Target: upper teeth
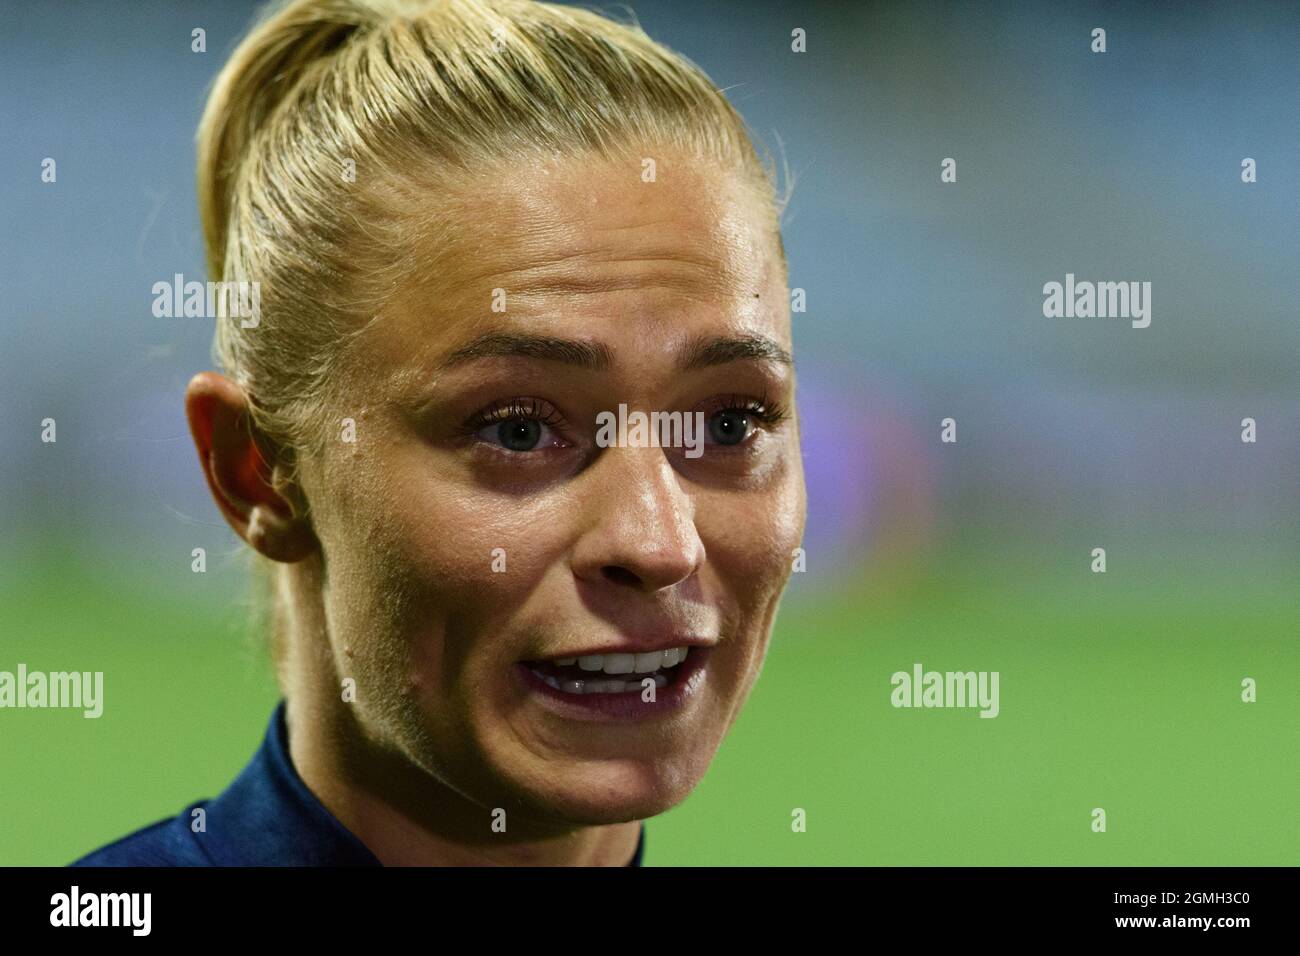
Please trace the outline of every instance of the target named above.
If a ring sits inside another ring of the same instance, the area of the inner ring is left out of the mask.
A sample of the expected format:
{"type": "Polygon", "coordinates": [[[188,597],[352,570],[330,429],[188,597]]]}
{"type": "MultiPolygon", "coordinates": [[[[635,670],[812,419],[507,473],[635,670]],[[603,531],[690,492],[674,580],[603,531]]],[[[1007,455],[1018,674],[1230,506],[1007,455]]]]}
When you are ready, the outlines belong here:
{"type": "Polygon", "coordinates": [[[686,659],[688,647],[673,647],[665,650],[638,654],[626,653],[600,654],[556,659],[555,663],[562,666],[576,664],[583,671],[602,671],[607,674],[614,675],[637,673],[644,674],[652,672],[661,667],[672,667],[686,659]]]}

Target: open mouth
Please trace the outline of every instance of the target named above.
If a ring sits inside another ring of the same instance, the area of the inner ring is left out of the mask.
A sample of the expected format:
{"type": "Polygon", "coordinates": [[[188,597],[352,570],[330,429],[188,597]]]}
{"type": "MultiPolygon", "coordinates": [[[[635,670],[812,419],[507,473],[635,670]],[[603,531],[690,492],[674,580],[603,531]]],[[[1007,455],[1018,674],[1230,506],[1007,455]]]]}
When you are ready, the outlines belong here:
{"type": "Polygon", "coordinates": [[[523,662],[530,671],[549,686],[563,693],[575,695],[641,693],[647,679],[653,680],[657,690],[673,684],[679,673],[679,667],[687,658],[690,648],[683,646],[645,653],[612,653],[523,662]]]}

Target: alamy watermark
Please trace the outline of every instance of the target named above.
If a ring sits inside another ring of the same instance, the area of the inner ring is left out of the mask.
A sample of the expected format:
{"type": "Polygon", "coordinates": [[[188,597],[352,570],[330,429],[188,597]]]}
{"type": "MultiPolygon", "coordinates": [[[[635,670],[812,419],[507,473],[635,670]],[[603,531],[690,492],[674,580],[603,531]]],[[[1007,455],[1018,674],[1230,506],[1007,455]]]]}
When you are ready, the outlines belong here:
{"type": "Polygon", "coordinates": [[[246,329],[255,328],[260,324],[260,282],[185,281],[183,274],[174,274],[173,282],[159,281],[154,283],[151,290],[153,295],[152,314],[159,318],[189,317],[219,319],[237,317],[241,319],[241,327],[246,329]]]}
{"type": "Polygon", "coordinates": [[[20,708],[83,709],[84,718],[99,718],[103,711],[103,672],[28,672],[26,665],[19,662],[16,672],[0,671],[0,708],[20,708]]]}
{"type": "Polygon", "coordinates": [[[980,718],[996,718],[999,713],[999,672],[951,672],[923,671],[922,664],[918,662],[913,665],[913,672],[897,671],[891,677],[891,704],[896,708],[912,707],[937,708],[980,708],[980,718]]]}
{"type": "Polygon", "coordinates": [[[134,936],[148,936],[151,931],[151,912],[152,894],[148,892],[89,892],[83,893],[78,885],[72,885],[68,893],[56,893],[50,898],[51,910],[49,921],[52,927],[119,927],[130,928],[134,936]]]}
{"type": "Polygon", "coordinates": [[[1044,303],[1042,309],[1044,316],[1050,318],[1091,318],[1129,318],[1133,328],[1147,328],[1151,322],[1151,281],[1128,281],[1076,282],[1073,273],[1067,273],[1065,284],[1051,280],[1043,286],[1044,303]]]}
{"type": "Polygon", "coordinates": [[[596,415],[597,426],[596,445],[600,447],[685,447],[687,458],[699,458],[703,452],[705,424],[705,413],[659,412],[628,411],[627,404],[619,404],[617,414],[607,410],[596,415]]]}

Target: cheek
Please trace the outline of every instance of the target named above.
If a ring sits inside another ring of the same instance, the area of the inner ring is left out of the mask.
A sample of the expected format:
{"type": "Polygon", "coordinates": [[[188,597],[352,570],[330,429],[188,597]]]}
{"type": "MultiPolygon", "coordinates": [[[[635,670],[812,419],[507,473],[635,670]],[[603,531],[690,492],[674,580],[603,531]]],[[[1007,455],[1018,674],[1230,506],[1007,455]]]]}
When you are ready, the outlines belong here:
{"type": "Polygon", "coordinates": [[[357,625],[413,640],[445,635],[453,642],[480,629],[478,624],[506,615],[526,597],[567,545],[565,514],[572,514],[574,503],[561,495],[511,496],[489,493],[446,478],[431,463],[426,450],[394,443],[385,449],[383,459],[354,459],[337,472],[328,492],[331,516],[322,529],[333,603],[357,625]]]}
{"type": "Polygon", "coordinates": [[[796,467],[783,470],[764,490],[742,495],[725,493],[700,500],[697,510],[697,526],[704,541],[708,561],[729,591],[741,599],[739,603],[746,616],[762,611],[768,599],[780,593],[791,573],[795,549],[800,546],[804,527],[806,504],[801,470],[796,467]]]}
{"type": "Polygon", "coordinates": [[[357,678],[363,708],[376,725],[403,739],[420,732],[445,743],[426,746],[450,761],[457,746],[472,752],[483,722],[471,715],[488,705],[485,693],[506,658],[512,658],[510,622],[562,547],[562,508],[478,492],[446,479],[415,450],[406,455],[390,445],[382,458],[358,456],[335,468],[324,488],[326,507],[321,509],[318,530],[325,556],[326,582],[323,598],[334,658],[343,674],[357,678]]]}
{"type": "Polygon", "coordinates": [[[444,608],[447,614],[508,609],[501,601],[510,595],[524,596],[563,553],[568,543],[563,508],[548,495],[533,499],[510,499],[460,486],[438,487],[432,479],[414,486],[395,506],[370,516],[374,540],[381,543],[392,572],[420,590],[429,604],[444,608]]]}

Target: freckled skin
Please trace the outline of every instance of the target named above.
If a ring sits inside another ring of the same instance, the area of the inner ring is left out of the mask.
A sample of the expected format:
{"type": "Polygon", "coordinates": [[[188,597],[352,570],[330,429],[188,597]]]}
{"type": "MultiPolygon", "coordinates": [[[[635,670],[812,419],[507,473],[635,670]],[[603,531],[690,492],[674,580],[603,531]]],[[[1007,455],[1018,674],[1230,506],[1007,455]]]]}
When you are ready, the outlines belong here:
{"type": "Polygon", "coordinates": [[[562,160],[487,174],[457,197],[468,214],[439,274],[415,277],[351,349],[341,371],[350,396],[331,412],[357,420],[356,444],[328,441],[300,472],[320,553],[286,567],[295,610],[288,675],[294,758],[309,786],[387,862],[442,860],[482,859],[509,844],[495,859],[513,862],[625,862],[636,843],[636,822],[680,804],[700,781],[759,675],[777,606],[804,529],[805,498],[791,368],[753,359],[688,371],[678,367],[678,347],[699,335],[756,333],[791,348],[788,290],[767,214],[737,181],[693,160],[660,158],[658,183],[641,183],[639,161],[562,160]],[[516,662],[617,642],[622,634],[649,631],[695,634],[716,641],[701,692],[685,709],[650,721],[597,723],[565,719],[545,709],[513,673],[516,662]],[[692,410],[718,396],[763,396],[789,410],[785,421],[758,430],[744,453],[708,445],[698,461],[685,460],[680,449],[593,447],[597,413],[619,408],[692,410]],[[492,357],[437,372],[441,359],[488,328],[602,343],[614,359],[606,370],[588,370],[539,359],[492,357]],[[569,445],[519,454],[462,434],[465,420],[486,405],[521,396],[543,400],[563,418],[551,431],[569,445]],[[341,703],[337,688],[346,676],[357,680],[357,702],[341,703]],[[507,809],[507,835],[490,831],[491,810],[507,809]],[[507,311],[492,312],[493,289],[506,290],[507,311]],[[491,572],[494,548],[506,552],[506,572],[491,572]]]}

